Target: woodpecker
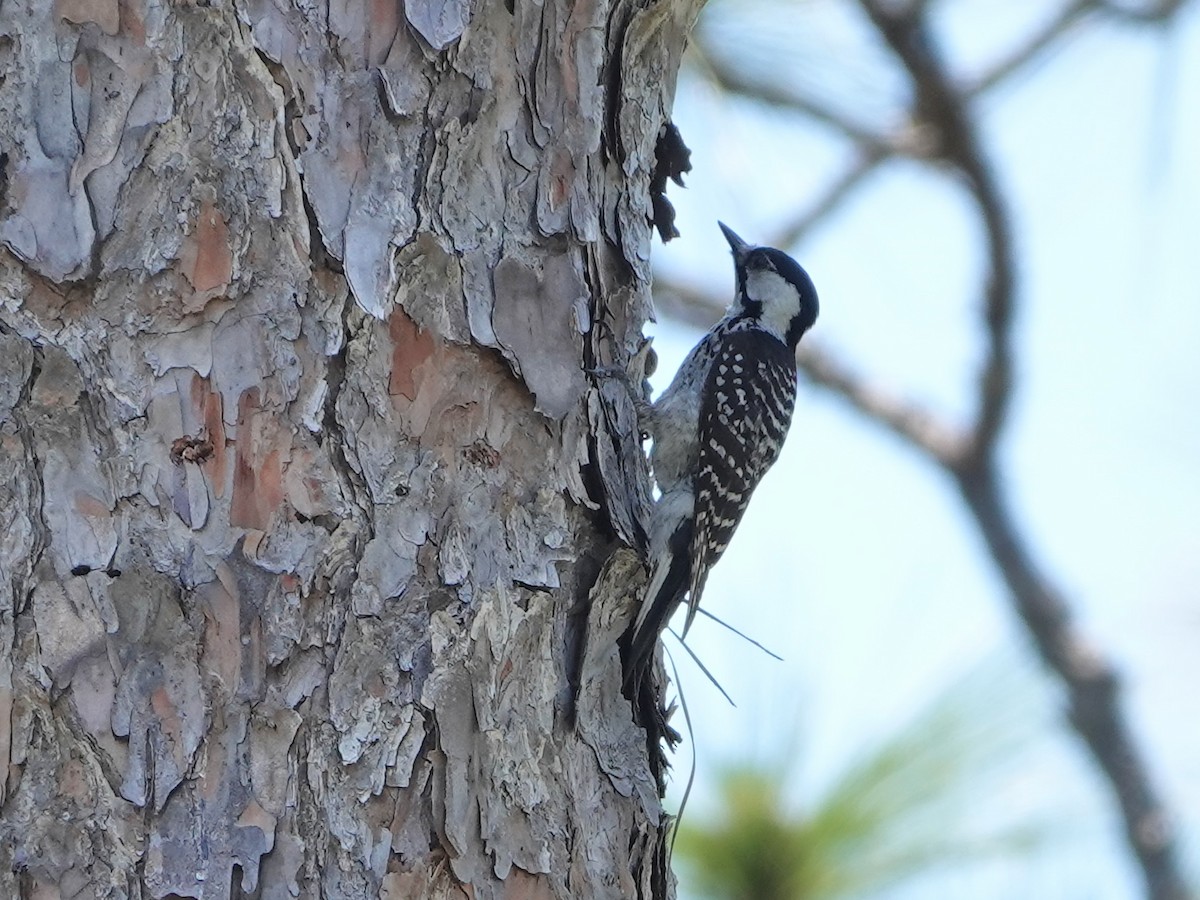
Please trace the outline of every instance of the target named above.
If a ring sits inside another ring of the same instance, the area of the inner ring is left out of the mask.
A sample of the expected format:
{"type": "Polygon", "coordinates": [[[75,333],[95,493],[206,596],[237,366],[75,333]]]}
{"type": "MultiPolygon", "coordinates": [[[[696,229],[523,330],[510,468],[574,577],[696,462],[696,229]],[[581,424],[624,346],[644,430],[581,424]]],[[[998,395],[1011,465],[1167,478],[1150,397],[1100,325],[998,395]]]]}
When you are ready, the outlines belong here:
{"type": "Polygon", "coordinates": [[[759,481],[779,456],[792,416],[796,395],[796,346],[818,317],[818,296],[805,269],[779,249],[749,245],[723,223],[718,223],[732,250],[737,283],[735,299],[724,316],[690,352],[668,388],[648,410],[643,425],[654,441],[650,453],[651,468],[660,493],[650,519],[649,580],[625,650],[625,684],[636,688],[651,659],[659,635],[686,595],[688,606],[683,635],[690,629],[710,570],[727,547],[759,481]]]}

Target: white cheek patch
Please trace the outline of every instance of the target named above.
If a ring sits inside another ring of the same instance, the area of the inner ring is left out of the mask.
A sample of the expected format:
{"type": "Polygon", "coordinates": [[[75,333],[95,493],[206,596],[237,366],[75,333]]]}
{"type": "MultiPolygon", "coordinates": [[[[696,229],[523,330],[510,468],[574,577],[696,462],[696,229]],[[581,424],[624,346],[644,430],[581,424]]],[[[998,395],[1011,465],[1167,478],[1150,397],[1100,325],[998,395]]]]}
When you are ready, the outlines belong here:
{"type": "Polygon", "coordinates": [[[753,270],[747,274],[746,293],[750,299],[762,304],[762,314],[760,320],[767,329],[782,339],[786,333],[792,320],[799,312],[800,302],[798,292],[791,284],[775,272],[768,270],[753,270]]]}

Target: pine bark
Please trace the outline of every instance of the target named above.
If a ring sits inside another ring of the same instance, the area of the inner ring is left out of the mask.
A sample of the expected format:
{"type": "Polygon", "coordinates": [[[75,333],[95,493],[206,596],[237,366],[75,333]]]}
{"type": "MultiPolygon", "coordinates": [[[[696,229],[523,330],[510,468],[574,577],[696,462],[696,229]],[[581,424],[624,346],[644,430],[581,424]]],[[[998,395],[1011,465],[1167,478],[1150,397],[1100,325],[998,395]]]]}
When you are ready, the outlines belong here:
{"type": "Polygon", "coordinates": [[[647,313],[655,143],[669,115],[679,61],[699,0],[389,0],[358,5],[291,0],[2,0],[0,29],[0,895],[27,897],[660,897],[671,893],[654,760],[621,692],[616,643],[640,568],[630,552],[645,512],[647,480],[627,391],[584,372],[631,356],[647,313]]]}

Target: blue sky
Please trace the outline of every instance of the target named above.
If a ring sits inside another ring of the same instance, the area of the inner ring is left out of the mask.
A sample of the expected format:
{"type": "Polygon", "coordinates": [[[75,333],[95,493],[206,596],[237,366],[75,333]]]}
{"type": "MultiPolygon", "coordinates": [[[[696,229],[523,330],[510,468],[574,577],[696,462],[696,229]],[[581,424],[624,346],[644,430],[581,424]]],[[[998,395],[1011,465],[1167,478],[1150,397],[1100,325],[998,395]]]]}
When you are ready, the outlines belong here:
{"type": "MultiPolygon", "coordinates": [[[[1020,311],[1015,336],[1019,384],[1002,454],[1016,513],[1038,556],[1078,612],[1080,625],[1124,670],[1128,710],[1163,791],[1189,833],[1188,870],[1200,877],[1200,353],[1200,17],[1195,5],[1170,35],[1096,23],[1080,31],[1053,56],[987,99],[981,127],[1013,210],[1020,271],[1020,311]]],[[[951,486],[919,457],[813,388],[804,387],[788,444],[708,585],[705,605],[786,657],[780,664],[702,620],[688,641],[740,704],[732,710],[677,651],[700,750],[693,811],[712,801],[710,777],[722,761],[801,747],[800,789],[819,790],[855,750],[906,721],[937,688],[991,652],[1030,660],[1025,637],[951,486]]],[[[969,409],[979,347],[976,226],[953,184],[910,163],[880,171],[795,252],[819,286],[823,311],[814,335],[874,376],[954,417],[969,409]]],[[[660,274],[732,288],[731,264],[715,220],[720,217],[748,240],[766,240],[845,163],[842,149],[822,131],[684,81],[674,117],[694,155],[687,191],[672,190],[683,238],[655,251],[660,274]]],[[[1106,791],[1072,737],[1063,730],[1038,749],[1031,776],[1071,839],[1021,871],[986,876],[993,894],[1122,900],[1140,896],[1137,874],[1126,861],[1106,791]]],[[[858,52],[856,25],[828,2],[803,5],[796,53],[809,67],[792,75],[879,114],[894,100],[869,61],[856,68],[822,62],[858,52]]],[[[963,73],[976,72],[1023,28],[1010,3],[953,3],[940,37],[963,73]]],[[[654,328],[661,361],[656,389],[663,387],[698,334],[665,321],[654,328]]],[[[1030,716],[1054,715],[1056,687],[1043,679],[1030,696],[1030,716]]]]}

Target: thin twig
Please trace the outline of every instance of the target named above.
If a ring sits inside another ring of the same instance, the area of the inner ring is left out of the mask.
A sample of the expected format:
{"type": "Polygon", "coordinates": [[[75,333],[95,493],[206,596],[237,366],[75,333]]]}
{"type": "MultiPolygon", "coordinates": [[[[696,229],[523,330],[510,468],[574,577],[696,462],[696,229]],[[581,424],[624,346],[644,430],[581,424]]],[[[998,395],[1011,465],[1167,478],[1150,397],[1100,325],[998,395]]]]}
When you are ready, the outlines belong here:
{"type": "Polygon", "coordinates": [[[891,5],[874,0],[860,0],[864,9],[911,78],[915,95],[914,117],[937,132],[941,158],[955,166],[966,179],[984,226],[988,259],[988,271],[984,305],[987,344],[979,385],[979,400],[970,452],[959,463],[974,467],[986,466],[994,454],[995,443],[1011,401],[1012,391],[1011,330],[1015,304],[1015,264],[1009,220],[1002,195],[961,97],[935,51],[933,39],[922,19],[896,12],[891,5]]]}
{"type": "Polygon", "coordinates": [[[1081,653],[1070,610],[1061,594],[1034,561],[1003,500],[995,448],[1012,396],[1012,360],[1011,329],[1015,311],[1016,279],[1013,241],[1004,200],[971,121],[968,98],[959,93],[935,50],[926,23],[917,16],[905,17],[875,0],[859,1],[910,76],[917,99],[915,114],[939,130],[943,155],[965,176],[985,227],[989,264],[984,316],[987,349],[970,452],[958,465],[949,467],[984,537],[1018,611],[1047,666],[1061,678],[1067,688],[1071,722],[1114,789],[1123,817],[1127,839],[1141,865],[1149,899],[1182,900],[1190,895],[1178,867],[1174,834],[1153,788],[1141,752],[1120,708],[1117,679],[1111,665],[1093,648],[1081,653]]]}
{"type": "Polygon", "coordinates": [[[1029,65],[1060,41],[1073,27],[1081,23],[1088,13],[1095,10],[1097,0],[1070,0],[1049,20],[1043,25],[1039,31],[1022,42],[1007,59],[997,64],[962,93],[972,99],[989,91],[1029,65]]]}
{"type": "Polygon", "coordinates": [[[1178,13],[1187,0],[1160,0],[1148,3],[1143,6],[1129,5],[1113,2],[1109,0],[1097,0],[1097,6],[1112,17],[1140,24],[1160,25],[1166,23],[1178,13]]]}
{"type": "MultiPolygon", "coordinates": [[[[912,126],[907,130],[923,140],[900,143],[863,129],[845,114],[774,85],[754,81],[711,56],[718,79],[725,88],[807,115],[855,142],[861,158],[783,233],[779,246],[789,247],[841,204],[879,160],[895,154],[935,158],[963,176],[983,226],[988,266],[982,304],[985,349],[973,426],[965,432],[947,425],[916,404],[876,386],[824,349],[807,343],[799,355],[800,368],[813,383],[830,390],[862,414],[928,455],[955,481],[984,538],[1018,612],[1045,663],[1066,685],[1070,720],[1112,786],[1122,812],[1127,840],[1141,864],[1149,900],[1182,900],[1191,896],[1178,869],[1175,835],[1154,790],[1135,737],[1121,710],[1114,667],[1095,649],[1085,646],[1076,632],[1068,602],[1035,560],[1003,499],[1002,477],[995,450],[1012,398],[1013,357],[1012,334],[1017,298],[1015,247],[1007,205],[973,123],[972,101],[1031,64],[1060,42],[1090,11],[1141,23],[1167,22],[1183,5],[1183,0],[1159,0],[1135,7],[1110,0],[1068,0],[1058,13],[990,72],[965,88],[945,68],[925,18],[928,4],[859,0],[860,4],[909,77],[913,90],[912,126]]],[[[705,328],[721,312],[722,302],[676,285],[659,303],[667,310],[705,328]]]]}
{"type": "Polygon", "coordinates": [[[996,474],[977,472],[964,475],[958,483],[964,499],[981,530],[998,569],[1013,598],[1015,606],[1044,661],[1066,685],[1069,720],[1112,787],[1121,810],[1126,838],[1141,866],[1148,900],[1187,900],[1193,896],[1179,870],[1176,847],[1177,837],[1172,823],[1151,782],[1140,745],[1121,709],[1118,678],[1111,663],[1077,632],[1066,600],[1046,574],[1039,569],[1003,498],[996,474]]]}
{"type": "Polygon", "coordinates": [[[820,197],[805,211],[782,229],[770,245],[781,248],[789,248],[801,242],[817,224],[824,220],[847,200],[850,195],[891,155],[881,150],[868,148],[860,154],[841,176],[831,182],[820,197]]]}
{"type": "Polygon", "coordinates": [[[728,92],[751,98],[762,103],[796,113],[827,127],[852,141],[856,145],[883,155],[889,154],[897,150],[887,135],[876,132],[851,120],[846,113],[811,96],[801,93],[782,79],[768,80],[754,78],[737,66],[722,58],[721,53],[708,51],[704,58],[710,78],[715,85],[728,92]]]}
{"type": "MultiPolygon", "coordinates": [[[[950,467],[958,465],[967,444],[964,434],[915,402],[900,397],[881,384],[873,384],[859,375],[827,348],[815,345],[810,337],[801,346],[797,354],[797,366],[808,380],[835,393],[864,415],[881,424],[943,465],[950,467]]],[[[721,315],[722,305],[715,297],[695,289],[660,279],[656,287],[656,304],[661,311],[675,319],[706,329],[721,315]]]]}
{"type": "Polygon", "coordinates": [[[949,467],[956,465],[963,453],[964,439],[960,432],[940,420],[929,410],[861,377],[827,350],[809,343],[798,352],[798,365],[808,380],[837,394],[859,412],[882,425],[942,465],[949,467]]]}

